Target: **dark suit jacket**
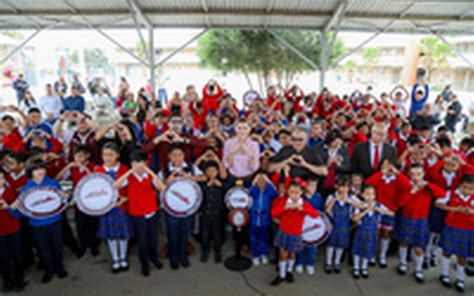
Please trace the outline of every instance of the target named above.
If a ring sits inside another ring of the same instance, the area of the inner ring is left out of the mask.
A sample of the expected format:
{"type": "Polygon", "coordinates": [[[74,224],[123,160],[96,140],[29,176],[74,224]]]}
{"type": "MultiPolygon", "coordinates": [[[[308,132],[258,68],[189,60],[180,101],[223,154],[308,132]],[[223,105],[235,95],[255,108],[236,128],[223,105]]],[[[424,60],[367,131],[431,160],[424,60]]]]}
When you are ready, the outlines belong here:
{"type": "MultiPolygon", "coordinates": [[[[352,165],[352,170],[353,172],[362,174],[364,178],[371,176],[374,172],[370,160],[370,145],[368,140],[367,142],[359,143],[355,146],[351,161],[352,165]]],[[[389,159],[392,164],[396,164],[396,148],[390,144],[384,143],[383,145],[381,158],[380,159],[380,165],[385,159],[389,159]]]]}

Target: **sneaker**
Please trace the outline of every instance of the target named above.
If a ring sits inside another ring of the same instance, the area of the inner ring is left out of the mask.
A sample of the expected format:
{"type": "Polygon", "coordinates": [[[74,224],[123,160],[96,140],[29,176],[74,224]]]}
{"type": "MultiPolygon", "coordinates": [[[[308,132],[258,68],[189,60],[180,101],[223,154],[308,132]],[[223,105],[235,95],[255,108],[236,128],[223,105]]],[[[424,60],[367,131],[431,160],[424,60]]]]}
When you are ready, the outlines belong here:
{"type": "Polygon", "coordinates": [[[302,274],[303,272],[303,265],[299,265],[301,264],[295,266],[295,272],[299,274],[302,274]]]}
{"type": "Polygon", "coordinates": [[[362,268],[361,273],[362,278],[367,279],[369,278],[369,274],[367,269],[363,269],[362,268]]]}
{"type": "Polygon", "coordinates": [[[263,265],[267,265],[269,262],[268,257],[264,255],[265,256],[261,256],[261,258],[260,256],[261,262],[263,265]]]}
{"type": "Polygon", "coordinates": [[[291,272],[287,272],[285,279],[286,282],[289,283],[293,283],[294,281],[294,277],[292,273],[291,272]]]}
{"type": "Polygon", "coordinates": [[[424,275],[422,271],[418,271],[414,273],[415,281],[416,279],[417,283],[422,284],[424,283],[424,275]]]}
{"type": "Polygon", "coordinates": [[[388,266],[386,259],[387,258],[384,258],[380,257],[379,259],[379,263],[378,261],[380,267],[383,269],[387,268],[388,266]]]}
{"type": "Polygon", "coordinates": [[[352,273],[352,277],[355,279],[359,279],[360,277],[360,273],[358,269],[353,269],[352,273]]]}
{"type": "Polygon", "coordinates": [[[327,274],[331,274],[333,270],[333,266],[328,264],[326,264],[324,268],[324,269],[327,274]]]}
{"type": "Polygon", "coordinates": [[[452,285],[451,281],[449,276],[443,275],[442,274],[439,278],[440,283],[445,287],[450,288],[452,285]]]}
{"type": "Polygon", "coordinates": [[[306,270],[308,274],[309,275],[314,275],[315,273],[315,267],[313,266],[308,266],[310,265],[306,266],[306,270]]]}
{"type": "Polygon", "coordinates": [[[279,276],[278,276],[269,284],[272,286],[277,286],[281,284],[281,283],[285,281],[285,279],[284,279],[279,276]]]}
{"type": "Polygon", "coordinates": [[[115,274],[119,272],[120,272],[120,263],[118,261],[114,261],[112,265],[112,273],[115,274]]]}
{"type": "Polygon", "coordinates": [[[252,260],[253,265],[255,266],[259,266],[260,264],[260,259],[257,257],[253,257],[252,260]]]}
{"type": "Polygon", "coordinates": [[[405,275],[407,271],[407,265],[405,264],[399,264],[397,268],[397,270],[398,274],[403,275],[405,275]]]}
{"type": "Polygon", "coordinates": [[[334,271],[337,275],[338,274],[341,272],[341,266],[342,265],[338,264],[334,266],[334,271]]]}
{"type": "Polygon", "coordinates": [[[128,262],[124,259],[120,261],[120,271],[127,271],[129,268],[128,262]]]}
{"type": "Polygon", "coordinates": [[[464,292],[465,290],[464,281],[458,280],[456,280],[455,285],[457,291],[460,292],[464,292]]]}

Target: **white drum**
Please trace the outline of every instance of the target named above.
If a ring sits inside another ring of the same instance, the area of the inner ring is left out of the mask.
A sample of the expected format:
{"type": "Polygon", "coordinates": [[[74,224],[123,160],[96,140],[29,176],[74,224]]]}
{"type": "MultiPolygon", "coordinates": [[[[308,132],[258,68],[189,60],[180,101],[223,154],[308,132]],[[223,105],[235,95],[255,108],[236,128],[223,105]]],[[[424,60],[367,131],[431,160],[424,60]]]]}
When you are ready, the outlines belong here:
{"type": "Polygon", "coordinates": [[[88,215],[95,216],[103,215],[110,211],[116,205],[118,198],[118,191],[113,186],[114,180],[107,174],[94,173],[83,177],[76,187],[74,193],[74,199],[80,211],[88,215]]]}
{"type": "Polygon", "coordinates": [[[68,205],[66,197],[64,193],[56,188],[52,187],[34,187],[24,192],[19,196],[18,209],[22,214],[31,218],[45,218],[53,216],[62,213],[66,209],[68,205]]]}
{"type": "Polygon", "coordinates": [[[329,219],[326,214],[320,211],[318,217],[314,218],[307,215],[304,219],[302,234],[303,241],[308,244],[314,244],[319,245],[325,242],[329,236],[332,230],[332,225],[329,219]]]}
{"type": "Polygon", "coordinates": [[[245,105],[249,105],[256,99],[260,98],[260,96],[258,92],[254,90],[250,90],[246,92],[245,92],[243,96],[243,101],[245,105]]]}
{"type": "Polygon", "coordinates": [[[225,202],[226,206],[230,209],[248,209],[252,206],[253,202],[253,200],[248,189],[242,186],[236,186],[228,190],[228,191],[225,196],[225,202]]]}
{"type": "Polygon", "coordinates": [[[186,179],[179,178],[170,183],[162,193],[161,196],[161,203],[165,211],[172,216],[177,217],[187,217],[193,215],[199,208],[203,200],[202,191],[200,187],[196,182],[186,179]]]}

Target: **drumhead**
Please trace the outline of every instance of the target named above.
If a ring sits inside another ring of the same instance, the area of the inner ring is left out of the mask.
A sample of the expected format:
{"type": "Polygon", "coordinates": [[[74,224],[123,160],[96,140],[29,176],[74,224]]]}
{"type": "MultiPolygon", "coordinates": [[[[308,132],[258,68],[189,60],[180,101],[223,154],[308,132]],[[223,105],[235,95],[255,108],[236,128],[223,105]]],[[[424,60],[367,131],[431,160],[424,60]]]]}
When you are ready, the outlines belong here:
{"type": "Polygon", "coordinates": [[[60,190],[54,187],[34,187],[20,194],[19,198],[18,209],[22,214],[28,217],[33,218],[45,218],[53,216],[62,213],[67,207],[68,203],[64,193],[60,190]]]}
{"type": "Polygon", "coordinates": [[[172,216],[177,217],[187,217],[193,215],[199,208],[202,202],[202,190],[197,182],[187,179],[179,178],[170,183],[162,193],[160,197],[162,205],[165,211],[172,216]]]}
{"type": "Polygon", "coordinates": [[[248,189],[242,186],[236,186],[227,191],[227,192],[225,196],[225,202],[226,206],[230,209],[248,209],[252,206],[253,202],[253,200],[248,189]]]}
{"type": "Polygon", "coordinates": [[[329,219],[326,214],[320,211],[318,217],[314,218],[307,215],[304,219],[302,235],[303,241],[308,244],[314,244],[319,245],[323,243],[327,240],[329,236],[332,231],[332,225],[329,219]]]}
{"type": "Polygon", "coordinates": [[[250,216],[247,210],[245,209],[234,209],[229,212],[228,217],[228,221],[232,226],[237,227],[242,227],[246,226],[249,222],[250,220],[250,216]]]}
{"type": "Polygon", "coordinates": [[[108,174],[94,173],[88,175],[81,179],[81,180],[77,185],[74,192],[74,199],[80,211],[88,215],[95,216],[103,215],[110,211],[116,205],[118,198],[118,191],[113,186],[114,181],[108,174]]]}

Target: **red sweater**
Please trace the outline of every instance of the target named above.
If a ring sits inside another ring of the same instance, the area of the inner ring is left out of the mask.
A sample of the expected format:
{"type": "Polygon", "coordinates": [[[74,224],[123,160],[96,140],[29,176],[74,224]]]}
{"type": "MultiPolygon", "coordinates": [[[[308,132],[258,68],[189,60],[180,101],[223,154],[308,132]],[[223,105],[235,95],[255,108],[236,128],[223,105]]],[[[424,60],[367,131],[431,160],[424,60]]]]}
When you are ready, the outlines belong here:
{"type": "MultiPolygon", "coordinates": [[[[13,217],[9,214],[7,209],[3,209],[5,210],[0,210],[0,236],[8,235],[19,231],[20,227],[20,223],[19,219],[13,217]]],[[[10,186],[6,186],[0,195],[0,199],[4,200],[9,204],[13,203],[16,199],[17,194],[15,192],[10,186]]]]}
{"type": "Polygon", "coordinates": [[[7,149],[10,150],[14,152],[21,151],[25,150],[25,146],[21,135],[18,129],[19,128],[14,128],[9,134],[4,136],[3,141],[3,149],[7,149]]]}
{"type": "MultiPolygon", "coordinates": [[[[448,225],[454,228],[464,230],[474,231],[474,214],[469,214],[457,212],[448,211],[445,220],[446,225],[448,225]]],[[[468,207],[474,210],[474,195],[468,196],[466,195],[467,199],[462,199],[461,194],[459,190],[454,190],[449,193],[449,198],[448,205],[455,207],[461,206],[468,207]]]]}
{"type": "Polygon", "coordinates": [[[10,186],[16,193],[20,192],[21,188],[27,183],[28,179],[24,171],[16,176],[11,174],[11,173],[6,175],[7,182],[8,182],[10,186]]]}
{"type": "Polygon", "coordinates": [[[376,190],[376,200],[385,206],[392,211],[395,212],[398,210],[399,206],[398,200],[401,195],[412,189],[412,185],[409,179],[404,174],[400,173],[396,175],[394,180],[392,180],[388,183],[381,172],[377,172],[364,181],[370,185],[374,186],[376,190]]]}
{"type": "Polygon", "coordinates": [[[400,199],[400,205],[402,208],[402,215],[410,218],[417,219],[428,218],[429,212],[433,198],[440,198],[445,197],[446,193],[443,189],[436,185],[432,183],[428,182],[428,184],[422,189],[414,193],[408,192],[402,195],[400,199]]]}
{"type": "Polygon", "coordinates": [[[448,190],[453,188],[457,188],[462,177],[466,174],[474,174],[473,167],[469,164],[461,165],[455,175],[449,187],[446,179],[443,175],[443,168],[445,161],[441,159],[431,168],[427,172],[427,178],[434,183],[446,190],[448,190]]]}
{"type": "MultiPolygon", "coordinates": [[[[74,167],[70,169],[71,179],[72,181],[74,186],[75,186],[79,183],[81,179],[87,175],[89,173],[85,170],[82,170],[76,167],[74,167]]],[[[89,171],[93,172],[95,168],[96,165],[93,163],[89,162],[86,166],[89,170],[89,171]]]]}
{"type": "Polygon", "coordinates": [[[289,198],[282,198],[274,201],[271,208],[271,212],[272,218],[281,220],[280,221],[279,229],[283,232],[289,235],[297,236],[301,235],[305,215],[309,215],[312,217],[318,217],[319,215],[318,211],[313,208],[307,201],[303,201],[303,210],[285,209],[285,206],[289,198]]]}
{"type": "Polygon", "coordinates": [[[131,174],[128,178],[128,210],[130,215],[136,217],[144,216],[149,214],[154,213],[158,210],[157,191],[154,186],[152,177],[148,174],[141,176],[141,181],[135,174],[131,174]]]}

